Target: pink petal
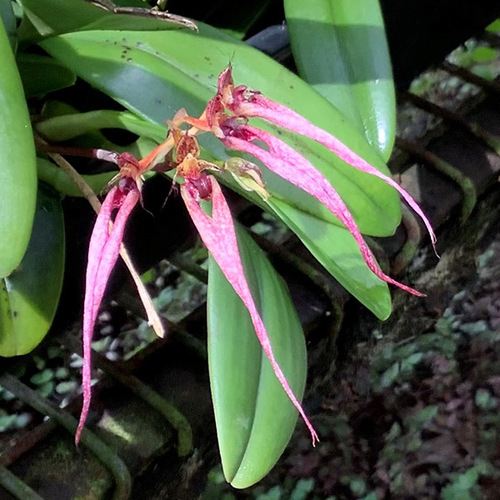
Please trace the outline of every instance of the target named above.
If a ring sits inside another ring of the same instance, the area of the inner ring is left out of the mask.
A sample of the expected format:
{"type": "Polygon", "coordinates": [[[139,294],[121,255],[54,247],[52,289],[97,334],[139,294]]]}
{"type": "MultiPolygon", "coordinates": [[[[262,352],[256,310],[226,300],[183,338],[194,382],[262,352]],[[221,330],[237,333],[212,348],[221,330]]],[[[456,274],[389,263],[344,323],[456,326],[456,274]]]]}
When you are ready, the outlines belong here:
{"type": "Polygon", "coordinates": [[[74,442],[78,444],[89,411],[91,395],[91,345],[94,326],[109,277],[118,257],[126,222],[132,210],[137,203],[140,195],[135,183],[130,186],[126,186],[129,192],[124,192],[123,186],[116,186],[111,189],[103,203],[95,224],[90,241],[86,277],[86,292],[84,302],[83,335],[83,355],[84,361],[82,369],[83,403],[79,422],[74,442]],[[115,208],[119,208],[110,233],[109,227],[112,213],[115,208]]]}
{"type": "Polygon", "coordinates": [[[217,181],[210,176],[212,188],[212,217],[208,216],[201,208],[199,204],[199,195],[195,187],[188,181],[181,186],[181,194],[192,219],[203,241],[225,276],[248,310],[259,341],[266,355],[270,361],[275,374],[289,398],[297,409],[311,433],[313,444],[319,440],[313,427],[289,385],[285,376],[275,358],[266,328],[259,314],[246,279],[239,251],[232,217],[228,206],[217,181]]]}
{"type": "Polygon", "coordinates": [[[414,295],[422,296],[423,294],[391,278],[382,272],[362,236],[356,223],[342,199],[326,178],[306,159],[295,150],[287,144],[269,133],[251,126],[239,123],[235,120],[228,120],[222,128],[226,135],[222,142],[229,148],[252,154],[275,173],[313,196],[329,209],[348,229],[356,241],[366,263],[373,273],[385,282],[390,283],[414,295]],[[263,141],[268,147],[268,151],[251,142],[255,140],[263,141]]]}
{"type": "MultiPolygon", "coordinates": [[[[265,119],[284,128],[310,138],[323,145],[334,153],[345,162],[355,168],[375,176],[383,180],[398,191],[408,204],[420,217],[424,223],[429,233],[434,248],[437,240],[430,222],[412,196],[391,178],[378,170],[336,138],[324,130],[314,125],[300,115],[289,108],[281,104],[264,97],[261,93],[248,90],[245,86],[235,87],[232,96],[232,101],[227,104],[228,108],[238,116],[245,117],[257,117],[265,119]]],[[[224,79],[227,80],[227,74],[224,79]]]]}

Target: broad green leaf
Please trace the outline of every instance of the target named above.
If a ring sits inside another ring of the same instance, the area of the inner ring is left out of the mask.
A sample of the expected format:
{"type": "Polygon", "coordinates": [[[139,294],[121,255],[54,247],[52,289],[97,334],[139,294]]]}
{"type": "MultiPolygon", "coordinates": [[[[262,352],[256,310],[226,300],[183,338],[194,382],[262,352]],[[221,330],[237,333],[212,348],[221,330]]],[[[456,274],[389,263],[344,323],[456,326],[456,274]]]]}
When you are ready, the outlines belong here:
{"type": "Polygon", "coordinates": [[[390,58],[385,33],[383,20],[378,0],[285,0],[284,5],[294,58],[301,76],[349,118],[366,136],[368,142],[378,149],[385,160],[389,158],[393,147],[395,135],[395,95],[390,58]]]}
{"type": "Polygon", "coordinates": [[[391,299],[387,284],[376,277],[367,267],[354,240],[347,229],[333,224],[326,224],[317,218],[299,210],[293,211],[278,200],[271,200],[270,204],[279,218],[299,236],[305,245],[316,258],[339,282],[342,286],[367,307],[380,319],[384,320],[388,318],[391,312],[391,299]]]}
{"type": "Polygon", "coordinates": [[[64,271],[64,224],[60,197],[41,185],[39,185],[36,214],[31,239],[26,253],[19,267],[9,276],[0,280],[0,356],[14,356],[26,354],[36,347],[45,336],[52,322],[59,300],[64,271]]]}
{"type": "Polygon", "coordinates": [[[116,14],[84,0],[20,0],[24,10],[25,15],[19,31],[19,37],[22,42],[34,42],[43,38],[63,33],[85,30],[164,30],[175,29],[182,26],[159,18],[120,14],[116,14]]]}
{"type": "MultiPolygon", "coordinates": [[[[231,59],[235,61],[234,73],[237,84],[244,82],[250,87],[261,90],[267,95],[292,107],[318,125],[332,132],[356,151],[382,170],[389,172],[376,153],[358,132],[349,125],[341,114],[300,79],[260,52],[233,39],[210,27],[200,26],[200,35],[180,31],[158,32],[83,32],[67,34],[45,41],[41,45],[59,60],[75,71],[78,75],[148,120],[163,124],[184,106],[190,114],[197,115],[202,111],[206,103],[214,94],[217,76],[231,59]]],[[[381,181],[348,166],[321,146],[305,138],[293,136],[293,144],[308,156],[316,167],[329,178],[351,209],[363,233],[380,236],[392,234],[399,219],[399,202],[394,190],[381,181]]],[[[267,180],[275,179],[269,191],[281,198],[291,198],[290,203],[298,204],[304,210],[336,223],[336,219],[317,201],[288,183],[268,173],[267,180]]],[[[218,140],[205,140],[203,145],[216,157],[223,158],[228,156],[218,140]]]]}
{"type": "MultiPolygon", "coordinates": [[[[271,366],[258,341],[246,308],[235,293],[214,261],[210,258],[207,306],[208,316],[208,344],[210,379],[220,450],[225,477],[234,487],[245,488],[260,480],[275,464],[289,441],[297,420],[297,412],[276,378],[271,366]]],[[[244,231],[238,229],[238,241],[246,276],[269,335],[277,359],[297,397],[302,398],[305,384],[307,367],[305,343],[301,326],[285,285],[260,249],[244,231]]]]}
{"type": "Polygon", "coordinates": [[[0,19],[0,59],[1,63],[0,78],[0,239],[0,278],[9,275],[19,264],[26,250],[30,237],[36,201],[36,174],[35,151],[30,119],[21,82],[12,50],[2,22],[0,19]]]}
{"type": "MultiPolygon", "coordinates": [[[[299,78],[261,53],[207,26],[200,25],[200,34],[177,31],[143,33],[103,31],[72,33],[47,40],[42,43],[43,48],[86,80],[147,120],[160,124],[172,117],[179,108],[185,107],[191,115],[198,115],[215,92],[217,74],[232,60],[236,84],[244,83],[293,108],[316,124],[328,130],[384,172],[388,172],[378,154],[336,109],[299,78]]],[[[395,192],[381,181],[348,166],[324,148],[310,140],[272,127],[259,121],[259,125],[274,131],[308,157],[312,162],[330,181],[347,203],[362,231],[368,234],[380,236],[392,234],[400,218],[399,200],[395,192]]],[[[273,199],[282,202],[279,215],[291,221],[298,235],[309,247],[317,237],[317,227],[312,232],[298,212],[328,223],[323,229],[339,223],[320,203],[291,184],[279,178],[264,168],[264,177],[273,199]]],[[[223,159],[232,154],[214,138],[207,135],[201,137],[202,146],[215,158],[223,159]]],[[[365,297],[362,293],[355,296],[382,318],[389,314],[388,307],[373,305],[373,297],[365,297]]],[[[373,279],[369,270],[360,268],[356,281],[367,283],[372,288],[373,279]]],[[[375,303],[388,304],[387,288],[379,286],[381,293],[375,295],[375,303]]],[[[332,249],[323,243],[314,245],[325,256],[330,254],[332,249]]],[[[326,265],[330,273],[336,267],[326,265]]],[[[325,264],[326,259],[315,255],[325,264]]],[[[352,291],[358,287],[353,285],[348,288],[352,291]]]]}
{"type": "Polygon", "coordinates": [[[57,61],[51,58],[34,54],[28,54],[20,53],[17,58],[17,63],[25,94],[27,98],[34,97],[40,97],[52,91],[58,90],[73,85],[76,80],[76,75],[70,70],[57,61]]]}

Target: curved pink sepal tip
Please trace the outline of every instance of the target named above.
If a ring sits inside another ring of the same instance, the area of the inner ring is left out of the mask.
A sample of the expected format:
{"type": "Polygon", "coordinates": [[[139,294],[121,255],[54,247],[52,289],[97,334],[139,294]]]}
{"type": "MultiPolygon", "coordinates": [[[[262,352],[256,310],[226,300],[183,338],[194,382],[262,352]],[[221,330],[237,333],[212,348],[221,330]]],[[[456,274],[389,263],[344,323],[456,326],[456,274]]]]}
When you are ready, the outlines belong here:
{"type": "MultiPolygon", "coordinates": [[[[350,166],[379,178],[397,190],[402,197],[422,220],[429,234],[435,253],[436,237],[430,222],[418,204],[409,193],[390,177],[381,172],[349,148],[338,139],[324,130],[316,126],[294,111],[280,103],[268,99],[259,92],[248,90],[244,85],[234,88],[231,101],[226,105],[236,116],[247,117],[259,117],[287,129],[312,139],[326,147],[350,166]]],[[[225,81],[231,76],[226,74],[225,81]]]]}
{"type": "Polygon", "coordinates": [[[199,202],[199,195],[195,187],[189,184],[189,180],[181,186],[181,194],[192,219],[204,243],[226,278],[242,301],[249,313],[259,341],[272,366],[274,372],[283,388],[303,419],[311,434],[313,445],[319,440],[318,436],[291,388],[275,357],[266,328],[259,314],[246,279],[239,251],[232,217],[228,206],[216,178],[209,176],[212,188],[212,217],[208,216],[201,208],[199,202]]]}
{"type": "Polygon", "coordinates": [[[109,277],[118,257],[126,223],[131,212],[139,200],[140,194],[136,184],[131,181],[124,190],[121,186],[116,186],[111,189],[103,203],[100,211],[97,217],[91,237],[89,247],[84,305],[83,332],[83,363],[82,372],[83,402],[78,426],[75,437],[75,443],[78,444],[89,412],[91,396],[91,345],[93,332],[99,309],[109,277]],[[115,208],[119,208],[111,230],[110,225],[112,213],[115,208]]]}
{"type": "Polygon", "coordinates": [[[354,219],[340,196],[325,177],[304,157],[287,144],[269,133],[260,129],[234,121],[228,123],[222,130],[228,133],[220,140],[229,148],[252,154],[276,174],[315,197],[339,219],[349,231],[355,240],[368,267],[375,275],[384,281],[394,285],[416,296],[424,296],[420,292],[397,281],[382,272],[364,239],[354,219]],[[261,141],[267,145],[268,150],[262,148],[251,141],[261,141]]]}

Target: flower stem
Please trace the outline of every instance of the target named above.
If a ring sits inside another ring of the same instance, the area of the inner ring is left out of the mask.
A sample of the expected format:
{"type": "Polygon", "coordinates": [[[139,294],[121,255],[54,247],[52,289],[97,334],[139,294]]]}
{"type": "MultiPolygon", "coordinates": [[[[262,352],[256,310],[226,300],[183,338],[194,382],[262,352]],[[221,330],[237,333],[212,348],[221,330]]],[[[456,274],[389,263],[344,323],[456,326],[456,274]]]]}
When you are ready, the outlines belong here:
{"type": "MultiPolygon", "coordinates": [[[[44,158],[37,158],[37,171],[38,179],[50,185],[60,193],[64,195],[75,197],[82,197],[83,194],[73,181],[62,168],[58,168],[55,164],[44,158]]],[[[85,175],[81,176],[94,192],[100,192],[110,181],[116,174],[116,172],[107,172],[99,174],[85,175]]]]}

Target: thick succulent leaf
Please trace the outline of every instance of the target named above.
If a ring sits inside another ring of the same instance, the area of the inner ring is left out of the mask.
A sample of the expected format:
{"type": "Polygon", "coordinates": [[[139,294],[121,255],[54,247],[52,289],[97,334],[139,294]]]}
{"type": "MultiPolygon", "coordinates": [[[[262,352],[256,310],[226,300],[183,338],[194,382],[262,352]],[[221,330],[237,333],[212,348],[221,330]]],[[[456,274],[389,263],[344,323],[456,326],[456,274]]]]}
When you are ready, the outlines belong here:
{"type": "Polygon", "coordinates": [[[365,135],[369,143],[379,150],[382,157],[387,161],[392,151],[395,135],[395,96],[390,59],[379,2],[378,0],[338,0],[334,2],[327,0],[285,0],[284,5],[294,58],[301,76],[348,117],[365,135]]]}
{"type": "Polygon", "coordinates": [[[20,28],[19,34],[21,42],[32,42],[47,37],[63,33],[85,30],[106,30],[166,30],[179,28],[181,25],[152,17],[116,14],[91,3],[81,0],[20,0],[25,15],[20,28]]]}
{"type": "MultiPolygon", "coordinates": [[[[208,344],[211,387],[217,427],[219,445],[225,477],[235,487],[242,488],[247,487],[261,479],[275,464],[289,440],[296,423],[298,413],[278,381],[269,362],[258,341],[248,311],[225,278],[214,260],[210,258],[207,306],[208,314],[208,344]]],[[[248,235],[240,228],[238,232],[238,242],[246,276],[256,303],[269,334],[275,355],[295,394],[300,398],[303,393],[306,377],[306,350],[301,326],[285,285],[263,253],[248,235]]]]}
{"type": "Polygon", "coordinates": [[[26,354],[36,347],[45,336],[52,322],[58,303],[63,280],[65,252],[64,225],[60,196],[41,185],[39,186],[36,212],[31,239],[26,253],[19,267],[9,276],[0,280],[0,356],[13,356],[26,354]]]}
{"type": "Polygon", "coordinates": [[[17,63],[25,94],[27,98],[34,97],[41,97],[50,92],[71,86],[75,83],[76,79],[75,73],[52,58],[47,57],[34,54],[28,54],[20,53],[17,58],[17,63]]]}
{"type": "Polygon", "coordinates": [[[30,237],[35,207],[37,186],[36,173],[35,151],[30,119],[21,82],[12,50],[2,22],[0,19],[0,59],[1,63],[0,78],[0,239],[0,277],[5,277],[18,266],[26,250],[30,237]]]}
{"type": "MultiPolygon", "coordinates": [[[[234,61],[234,76],[237,83],[244,83],[291,107],[319,126],[326,129],[383,171],[388,173],[378,154],[335,108],[300,79],[261,53],[209,27],[200,25],[200,34],[177,31],[141,33],[133,32],[83,32],[64,35],[42,42],[43,48],[82,77],[120,102],[127,108],[156,123],[162,123],[183,106],[194,117],[202,111],[206,103],[214,94],[217,76],[230,59],[234,61]]],[[[280,137],[288,142],[307,157],[330,180],[351,210],[362,232],[379,236],[392,234],[399,220],[399,200],[394,190],[377,179],[352,169],[323,147],[308,139],[279,130],[280,137]]],[[[270,205],[275,199],[283,202],[280,209],[307,245],[317,239],[317,231],[303,225],[303,217],[296,218],[296,211],[330,224],[340,224],[329,211],[313,198],[288,182],[282,180],[264,168],[264,178],[271,194],[270,205]]],[[[219,141],[209,136],[201,136],[204,149],[217,158],[226,158],[230,151],[226,151],[219,141]]],[[[371,271],[360,268],[358,281],[372,283],[371,271]]],[[[376,306],[362,295],[356,297],[375,312],[376,306]]],[[[328,255],[332,249],[319,244],[322,255],[328,255]]],[[[387,292],[382,292],[377,302],[387,303],[387,292]]],[[[257,124],[277,133],[277,129],[256,120],[257,124]]],[[[389,314],[384,305],[382,317],[389,314]]]]}
{"type": "MultiPolygon", "coordinates": [[[[199,114],[214,93],[217,75],[231,59],[237,61],[234,68],[235,80],[262,91],[270,97],[285,103],[316,123],[334,134],[382,170],[387,171],[377,154],[360,134],[348,124],[342,115],[300,79],[263,54],[207,26],[200,26],[200,34],[177,31],[140,33],[134,32],[82,32],[63,35],[43,42],[41,46],[79,75],[135,112],[157,123],[162,123],[171,118],[180,107],[185,107],[191,115],[199,114]]],[[[385,235],[392,233],[399,219],[399,203],[394,191],[382,182],[352,169],[323,147],[309,140],[294,136],[294,145],[307,155],[314,165],[330,179],[353,212],[362,230],[368,234],[385,235]]],[[[300,190],[294,189],[290,202],[302,205],[303,209],[329,220],[333,220],[328,211],[306,194],[299,196],[300,190]]],[[[287,198],[291,188],[288,182],[278,181],[272,187],[280,198],[287,198]]],[[[206,141],[205,145],[214,156],[223,157],[227,154],[218,141],[206,141]]]]}
{"type": "Polygon", "coordinates": [[[299,236],[306,246],[317,259],[339,282],[347,290],[356,297],[380,319],[386,320],[391,312],[391,299],[387,284],[369,271],[356,243],[347,229],[331,224],[327,224],[313,216],[297,209],[290,218],[291,209],[278,200],[271,200],[271,205],[278,217],[282,220],[299,236]]]}

